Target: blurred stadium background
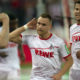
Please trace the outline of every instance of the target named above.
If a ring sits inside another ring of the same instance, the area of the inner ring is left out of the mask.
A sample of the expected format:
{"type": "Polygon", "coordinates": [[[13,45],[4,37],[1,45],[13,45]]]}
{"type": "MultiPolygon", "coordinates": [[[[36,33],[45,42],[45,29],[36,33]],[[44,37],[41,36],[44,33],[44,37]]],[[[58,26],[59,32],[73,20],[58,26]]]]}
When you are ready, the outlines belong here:
{"type": "MultiPolygon", "coordinates": [[[[35,17],[35,18],[39,18],[38,17],[40,14],[45,12],[50,14],[52,18],[53,22],[53,26],[51,31],[53,34],[53,32],[62,38],[63,38],[66,43],[66,45],[69,40],[69,29],[70,25],[72,25],[75,21],[75,19],[73,13],[74,4],[74,0],[0,0],[0,12],[9,11],[13,12],[18,17],[19,21],[19,26],[21,26],[25,24],[30,20],[35,17]]],[[[30,51],[28,46],[27,45],[23,45],[24,52],[25,54],[25,58],[26,58],[24,62],[21,61],[21,80],[29,80],[30,78],[31,67],[32,61],[30,51]]],[[[35,30],[29,31],[30,30],[26,31],[22,34],[36,34],[36,31],[35,30]]],[[[68,80],[68,73],[65,73],[67,74],[63,76],[63,80],[68,80]]]]}

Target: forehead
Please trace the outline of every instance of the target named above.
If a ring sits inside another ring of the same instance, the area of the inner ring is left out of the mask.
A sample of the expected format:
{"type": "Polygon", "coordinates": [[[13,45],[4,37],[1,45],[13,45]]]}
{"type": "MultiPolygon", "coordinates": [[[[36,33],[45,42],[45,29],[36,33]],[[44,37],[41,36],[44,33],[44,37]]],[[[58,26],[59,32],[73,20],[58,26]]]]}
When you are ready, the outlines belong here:
{"type": "Polygon", "coordinates": [[[76,3],[75,6],[75,8],[79,8],[80,10],[80,3],[76,3]]]}
{"type": "Polygon", "coordinates": [[[39,17],[38,20],[38,22],[47,23],[49,23],[51,21],[47,18],[39,17]]]}

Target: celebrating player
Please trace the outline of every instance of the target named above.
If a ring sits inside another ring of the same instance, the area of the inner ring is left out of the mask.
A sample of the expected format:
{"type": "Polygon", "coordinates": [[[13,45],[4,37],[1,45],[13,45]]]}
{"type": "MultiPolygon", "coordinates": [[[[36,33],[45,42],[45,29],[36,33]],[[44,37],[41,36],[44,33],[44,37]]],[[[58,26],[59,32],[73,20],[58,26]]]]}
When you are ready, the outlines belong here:
{"type": "Polygon", "coordinates": [[[24,31],[28,28],[30,29],[34,29],[36,28],[38,35],[22,35],[22,42],[23,44],[27,44],[30,48],[32,55],[32,67],[31,80],[61,80],[61,78],[64,74],[69,68],[72,64],[72,59],[70,55],[71,54],[68,54],[66,50],[66,46],[63,40],[58,37],[54,34],[51,33],[50,30],[52,26],[52,21],[51,17],[47,14],[44,13],[43,15],[42,13],[36,22],[36,19],[33,19],[25,25],[19,28],[12,32],[12,37],[15,37],[16,35],[20,35],[20,33],[24,31]],[[61,68],[62,61],[63,57],[66,61],[63,68],[61,68]]]}
{"type": "Polygon", "coordinates": [[[73,24],[70,28],[70,39],[71,47],[71,51],[73,59],[73,64],[70,71],[70,79],[68,80],[80,80],[80,1],[75,1],[74,8],[74,13],[77,23],[73,24]]]}
{"type": "MultiPolygon", "coordinates": [[[[8,41],[8,45],[6,49],[8,50],[4,52],[6,53],[2,53],[5,54],[8,56],[4,57],[0,54],[0,80],[20,80],[20,64],[18,54],[18,44],[11,42],[12,41],[11,38],[9,43],[8,41]]],[[[9,12],[8,15],[10,19],[10,31],[11,32],[16,29],[18,26],[18,20],[15,15],[9,12]]],[[[21,43],[19,42],[20,36],[15,37],[17,38],[13,38],[14,42],[16,40],[18,40],[18,43],[21,43]]],[[[9,35],[10,38],[11,33],[9,35]]],[[[3,25],[2,26],[3,28],[3,25]]],[[[20,45],[19,46],[20,48],[20,45]]]]}

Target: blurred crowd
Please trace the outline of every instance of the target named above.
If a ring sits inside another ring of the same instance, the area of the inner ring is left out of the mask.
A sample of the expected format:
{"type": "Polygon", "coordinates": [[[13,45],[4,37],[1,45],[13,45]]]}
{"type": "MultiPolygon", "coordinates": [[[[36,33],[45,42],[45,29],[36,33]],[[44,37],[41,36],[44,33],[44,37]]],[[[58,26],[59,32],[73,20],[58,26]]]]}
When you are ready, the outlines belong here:
{"type": "Polygon", "coordinates": [[[53,20],[53,25],[56,24],[64,25],[63,24],[63,18],[59,16],[62,16],[63,14],[62,15],[62,11],[61,7],[62,9],[61,0],[0,0],[0,12],[6,11],[10,11],[16,14],[19,20],[19,24],[20,26],[24,24],[28,21],[32,19],[33,17],[37,18],[41,13],[46,12],[50,14],[53,20]]]}

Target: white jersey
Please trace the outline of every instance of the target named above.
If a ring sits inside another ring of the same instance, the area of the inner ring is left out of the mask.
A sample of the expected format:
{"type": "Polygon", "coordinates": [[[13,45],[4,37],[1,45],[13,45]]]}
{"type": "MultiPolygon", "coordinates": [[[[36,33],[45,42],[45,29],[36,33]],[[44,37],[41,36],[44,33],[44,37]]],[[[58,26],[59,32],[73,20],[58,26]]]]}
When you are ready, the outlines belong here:
{"type": "Polygon", "coordinates": [[[45,77],[50,77],[54,74],[58,72],[61,68],[62,60],[62,58],[65,58],[69,56],[69,54],[67,54],[67,52],[65,48],[66,48],[64,41],[56,36],[57,35],[53,35],[51,34],[49,38],[45,40],[44,39],[40,39],[39,36],[35,35],[37,36],[33,35],[23,35],[22,38],[23,44],[28,44],[30,48],[32,56],[32,74],[31,78],[35,77],[36,76],[43,77],[47,76],[45,77]]]}
{"type": "Polygon", "coordinates": [[[76,53],[79,49],[80,51],[80,25],[74,24],[70,27],[70,42],[72,45],[71,51],[74,63],[73,62],[72,69],[75,69],[80,70],[80,60],[78,58],[77,60],[76,53]]]}
{"type": "Polygon", "coordinates": [[[16,69],[20,69],[20,64],[18,56],[18,45],[16,43],[10,42],[8,43],[8,47],[4,49],[0,49],[1,54],[2,53],[5,52],[7,55],[8,56],[4,58],[0,57],[0,70],[6,70],[7,71],[11,69],[11,68],[16,69]]]}

